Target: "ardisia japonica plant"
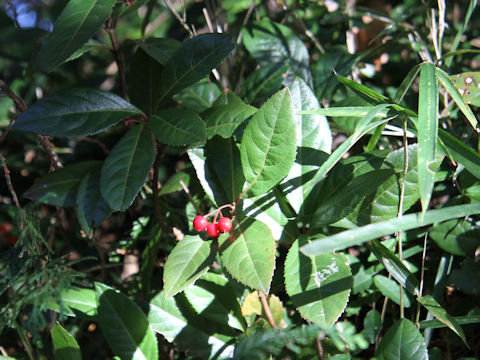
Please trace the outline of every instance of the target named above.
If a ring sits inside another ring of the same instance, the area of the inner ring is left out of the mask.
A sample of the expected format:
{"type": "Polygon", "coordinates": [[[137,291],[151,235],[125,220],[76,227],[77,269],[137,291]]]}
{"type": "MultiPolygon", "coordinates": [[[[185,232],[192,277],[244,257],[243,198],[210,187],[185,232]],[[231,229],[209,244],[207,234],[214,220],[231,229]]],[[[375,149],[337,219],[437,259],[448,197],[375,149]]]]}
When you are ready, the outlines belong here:
{"type": "Polygon", "coordinates": [[[480,287],[478,253],[480,246],[480,157],[475,106],[480,106],[477,40],[479,20],[473,16],[477,1],[455,4],[402,1],[383,5],[351,1],[297,2],[223,0],[219,2],[73,0],[32,3],[34,28],[20,16],[25,1],[8,1],[1,13],[0,38],[13,46],[0,52],[0,95],[1,163],[6,186],[1,188],[0,249],[0,358],[35,359],[194,359],[422,359],[479,358],[480,287]]]}

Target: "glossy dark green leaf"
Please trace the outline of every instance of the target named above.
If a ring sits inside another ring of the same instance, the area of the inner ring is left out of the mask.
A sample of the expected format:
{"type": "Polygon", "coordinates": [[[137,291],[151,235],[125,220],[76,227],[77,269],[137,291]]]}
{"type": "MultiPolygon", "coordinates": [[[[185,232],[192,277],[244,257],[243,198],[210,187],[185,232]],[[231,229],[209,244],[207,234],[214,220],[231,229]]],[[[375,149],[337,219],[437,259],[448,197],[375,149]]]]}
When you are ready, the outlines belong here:
{"type": "Polygon", "coordinates": [[[378,360],[428,360],[428,355],[427,348],[423,337],[415,325],[410,321],[404,318],[396,322],[387,332],[382,339],[376,351],[375,355],[378,360]]]}
{"type": "Polygon", "coordinates": [[[101,283],[95,283],[95,288],[98,307],[98,319],[100,327],[104,337],[114,354],[123,359],[158,359],[158,348],[156,338],[145,315],[140,308],[125,295],[101,283]]]}
{"type": "Polygon", "coordinates": [[[81,352],[79,346],[74,337],[69,334],[57,321],[50,331],[55,351],[55,359],[60,360],[78,360],[82,359],[81,352]]]}
{"type": "Polygon", "coordinates": [[[260,221],[249,218],[243,218],[241,223],[234,222],[234,229],[228,234],[221,235],[219,239],[219,246],[220,255],[223,265],[230,274],[237,280],[253,289],[259,290],[268,295],[275,265],[275,241],[268,227],[260,221]]]}
{"type": "Polygon", "coordinates": [[[304,44],[291,29],[284,25],[266,20],[253,22],[251,28],[242,30],[243,42],[249,53],[257,62],[261,66],[269,65],[273,63],[286,63],[292,71],[291,78],[295,75],[300,76],[309,86],[313,86],[312,76],[309,67],[309,55],[307,49],[304,44]]]}
{"type": "Polygon", "coordinates": [[[365,338],[369,341],[370,345],[375,343],[380,332],[382,328],[382,324],[381,317],[380,313],[376,310],[372,309],[365,315],[364,322],[363,330],[361,332],[365,338]]]}
{"type": "Polygon", "coordinates": [[[46,302],[48,309],[74,317],[91,320],[97,315],[97,305],[95,291],[91,289],[76,287],[71,287],[62,291],[60,295],[63,307],[58,303],[52,299],[46,302]]]}
{"type": "Polygon", "coordinates": [[[201,276],[208,271],[209,266],[213,263],[216,251],[214,243],[202,239],[198,236],[185,236],[175,247],[170,254],[165,264],[163,277],[164,281],[164,293],[165,297],[169,297],[173,296],[184,289],[188,286],[193,283],[201,276]]]}
{"type": "Polygon", "coordinates": [[[351,271],[346,256],[341,254],[325,254],[314,257],[308,257],[299,252],[299,247],[309,241],[305,237],[302,237],[290,247],[285,263],[285,288],[293,303],[305,319],[326,328],[331,327],[343,312],[347,305],[352,285],[351,271]]]}
{"type": "Polygon", "coordinates": [[[206,77],[195,84],[186,88],[173,96],[173,99],[184,107],[195,112],[200,113],[204,111],[210,107],[221,93],[220,89],[217,84],[211,81],[206,77]]]}
{"type": "Polygon", "coordinates": [[[453,270],[448,280],[448,283],[455,288],[467,294],[476,295],[476,296],[480,295],[480,263],[476,262],[471,259],[467,259],[462,264],[461,268],[453,270]]]}
{"type": "Polygon", "coordinates": [[[268,100],[257,112],[249,122],[243,134],[240,151],[243,170],[248,186],[249,194],[254,195],[261,195],[269,190],[283,179],[289,172],[295,160],[296,146],[296,137],[295,120],[293,114],[289,89],[284,89],[268,100]]]}
{"type": "Polygon", "coordinates": [[[461,327],[452,316],[450,316],[447,312],[431,295],[426,295],[418,298],[417,297],[417,301],[423,306],[439,320],[447,326],[461,338],[464,343],[468,346],[465,335],[461,327]]]}
{"type": "Polygon", "coordinates": [[[162,65],[165,65],[173,54],[178,48],[181,44],[180,42],[174,39],[170,38],[149,38],[138,41],[138,46],[146,53],[155,60],[162,65]]]}
{"type": "Polygon", "coordinates": [[[452,254],[461,256],[474,255],[476,250],[480,245],[480,229],[472,223],[472,219],[453,219],[431,227],[428,232],[430,237],[434,240],[436,244],[446,251],[452,254]]]}
{"type": "Polygon", "coordinates": [[[210,34],[202,34],[183,42],[172,55],[161,73],[161,84],[157,103],[161,103],[175,94],[189,86],[194,84],[206,76],[230,53],[234,46],[229,35],[208,33],[210,34]]]}
{"type": "Polygon", "coordinates": [[[480,203],[474,203],[472,204],[460,205],[452,206],[440,209],[430,210],[423,215],[420,213],[407,214],[402,217],[367,225],[338,233],[315,241],[302,247],[300,250],[309,256],[314,256],[323,253],[329,252],[335,249],[340,249],[361,244],[369,240],[392,234],[399,231],[405,231],[438,222],[470,215],[480,212],[480,203]]]}
{"type": "Polygon", "coordinates": [[[102,197],[100,189],[100,178],[102,165],[101,163],[83,176],[78,189],[76,203],[77,201],[77,215],[83,230],[88,234],[90,234],[93,228],[100,225],[112,212],[112,210],[104,198],[102,197]]]}
{"type": "Polygon", "coordinates": [[[162,237],[163,231],[160,225],[156,224],[152,228],[146,245],[143,251],[141,260],[141,265],[139,273],[141,279],[142,289],[145,294],[150,294],[150,290],[152,285],[152,277],[154,272],[154,268],[156,261],[158,253],[162,245],[162,237]]]}
{"type": "Polygon", "coordinates": [[[438,132],[438,98],[437,83],[434,64],[424,63],[420,71],[419,95],[418,118],[418,154],[417,158],[418,170],[418,186],[422,207],[422,211],[425,212],[429,205],[433,189],[435,173],[430,166],[435,158],[436,147],[438,132]]]}
{"type": "Polygon", "coordinates": [[[254,114],[257,110],[256,108],[246,104],[232,92],[228,92],[227,94],[222,94],[211,107],[202,113],[201,116],[206,124],[207,138],[210,139],[215,135],[219,135],[225,138],[231,137],[238,126],[244,122],[249,117],[254,114]]]}
{"type": "Polygon", "coordinates": [[[14,128],[39,134],[50,136],[66,137],[91,135],[105,130],[127,117],[141,115],[142,111],[116,95],[95,89],[83,88],[73,88],[46,96],[28,108],[16,121],[13,126],[14,128]]]}
{"type": "Polygon", "coordinates": [[[111,12],[117,0],[70,0],[55,22],[53,31],[42,41],[42,45],[39,56],[36,60],[35,66],[37,70],[49,72],[68,58],[90,38],[95,34],[107,19],[111,12]]]}
{"type": "Polygon", "coordinates": [[[281,89],[285,81],[285,78],[289,70],[288,65],[283,63],[270,63],[262,66],[251,74],[243,81],[241,90],[239,95],[249,104],[260,105],[262,104],[276,92],[281,89]]]}
{"type": "Polygon", "coordinates": [[[160,190],[159,195],[165,195],[178,191],[183,191],[183,188],[180,182],[181,181],[188,187],[190,183],[191,177],[190,173],[182,171],[174,174],[163,184],[160,190]]]}
{"type": "Polygon", "coordinates": [[[154,158],[154,146],[151,134],[144,125],[139,125],[129,130],[116,144],[104,162],[101,172],[100,185],[102,195],[112,209],[116,211],[124,210],[131,205],[140,189],[144,184],[147,176],[152,166],[154,158]]]}
{"type": "Polygon", "coordinates": [[[23,196],[32,200],[56,206],[71,207],[76,205],[77,193],[80,183],[84,175],[93,169],[99,166],[100,162],[98,161],[87,161],[85,162],[79,162],[65,167],[44,176],[25,192],[23,196]]]}
{"type": "Polygon", "coordinates": [[[160,74],[164,66],[160,63],[142,48],[138,48],[131,60],[130,71],[130,80],[128,90],[130,101],[145,112],[149,116],[154,113],[157,100],[159,96],[160,82],[160,74]]]}
{"type": "Polygon", "coordinates": [[[150,119],[152,130],[159,142],[171,145],[184,145],[196,143],[204,143],[206,140],[206,128],[205,123],[199,115],[191,110],[179,108],[169,108],[171,109],[161,110],[153,115],[150,119]]]}
{"type": "Polygon", "coordinates": [[[207,158],[207,165],[211,169],[211,173],[215,175],[223,191],[223,195],[219,199],[225,199],[227,204],[235,201],[240,193],[242,192],[245,181],[243,174],[240,157],[240,152],[237,145],[232,138],[224,139],[217,136],[207,142],[205,147],[207,158]]]}

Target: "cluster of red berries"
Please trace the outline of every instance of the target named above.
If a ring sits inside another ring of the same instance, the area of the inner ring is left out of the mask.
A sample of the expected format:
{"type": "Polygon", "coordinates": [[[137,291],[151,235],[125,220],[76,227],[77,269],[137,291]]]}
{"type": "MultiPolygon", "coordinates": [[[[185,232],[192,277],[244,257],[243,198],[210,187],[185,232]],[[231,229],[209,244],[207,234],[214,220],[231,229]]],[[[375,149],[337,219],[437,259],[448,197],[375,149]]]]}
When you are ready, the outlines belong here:
{"type": "Polygon", "coordinates": [[[221,208],[231,205],[226,205],[205,216],[199,215],[196,216],[193,221],[193,227],[198,231],[204,231],[206,230],[209,235],[216,238],[222,233],[229,232],[233,227],[232,220],[228,217],[224,217],[220,212],[221,208]],[[213,222],[211,224],[206,218],[214,213],[215,213],[215,217],[213,222]],[[221,214],[220,219],[216,221],[219,213],[221,214]]]}

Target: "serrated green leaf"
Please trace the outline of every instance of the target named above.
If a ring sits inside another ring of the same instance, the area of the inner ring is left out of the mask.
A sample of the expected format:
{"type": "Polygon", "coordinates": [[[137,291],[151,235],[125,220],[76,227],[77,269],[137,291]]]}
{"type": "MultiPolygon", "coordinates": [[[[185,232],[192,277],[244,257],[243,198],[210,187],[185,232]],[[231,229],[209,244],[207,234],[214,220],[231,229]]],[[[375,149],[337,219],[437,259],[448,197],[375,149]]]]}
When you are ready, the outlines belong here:
{"type": "Polygon", "coordinates": [[[438,133],[438,100],[437,83],[434,64],[424,63],[420,71],[419,96],[418,119],[418,154],[417,158],[418,170],[418,185],[423,214],[428,209],[433,189],[435,172],[431,169],[430,165],[435,159],[436,146],[438,133]]]}
{"type": "Polygon", "coordinates": [[[150,119],[152,130],[158,141],[166,144],[179,146],[196,143],[204,143],[206,140],[206,128],[205,123],[199,115],[191,110],[179,108],[170,108],[172,109],[161,110],[153,115],[150,119]]]}
{"type": "Polygon", "coordinates": [[[427,348],[423,337],[415,325],[410,321],[404,318],[396,322],[387,332],[382,339],[376,351],[375,355],[378,360],[428,360],[428,355],[427,348]]]}
{"type": "Polygon", "coordinates": [[[292,78],[295,74],[301,77],[309,86],[313,86],[312,76],[309,68],[310,64],[308,51],[304,44],[291,29],[286,26],[267,20],[254,21],[251,27],[242,29],[243,42],[248,51],[257,62],[261,66],[280,63],[288,65],[293,73],[288,77],[292,78]]]}
{"type": "Polygon", "coordinates": [[[284,89],[268,100],[257,112],[249,122],[243,134],[240,151],[243,170],[250,194],[255,196],[265,193],[282,180],[288,173],[295,159],[296,147],[296,133],[289,89],[284,89]]]}
{"type": "Polygon", "coordinates": [[[131,60],[130,71],[130,81],[128,89],[129,97],[130,101],[144,111],[147,116],[149,116],[154,113],[157,100],[159,96],[160,83],[158,80],[163,67],[163,65],[141,48],[138,48],[131,60]]]}
{"type": "Polygon", "coordinates": [[[74,337],[69,334],[57,321],[50,331],[55,351],[55,358],[58,360],[78,360],[82,359],[81,352],[77,342],[74,337]]]}
{"type": "Polygon", "coordinates": [[[162,65],[166,65],[168,61],[173,54],[178,48],[181,44],[180,42],[174,39],[170,38],[148,38],[146,39],[138,40],[137,43],[140,48],[151,57],[155,60],[162,65]]]}
{"type": "Polygon", "coordinates": [[[221,93],[221,92],[217,84],[211,81],[206,77],[195,84],[188,87],[182,91],[173,96],[173,99],[184,107],[195,112],[200,113],[204,111],[210,107],[221,93]]]}
{"type": "Polygon", "coordinates": [[[234,202],[242,191],[245,181],[242,170],[240,158],[240,153],[236,143],[234,142],[232,138],[224,139],[217,136],[207,142],[205,147],[208,165],[214,175],[215,174],[223,191],[224,195],[219,197],[215,196],[216,200],[224,199],[223,203],[230,203],[234,202]]]}
{"type": "Polygon", "coordinates": [[[177,244],[168,257],[164,267],[164,293],[165,297],[169,297],[173,296],[184,289],[188,286],[193,283],[202,275],[208,271],[209,266],[213,263],[216,251],[216,244],[209,241],[205,241],[198,236],[189,236],[187,235],[177,244]]]}
{"type": "MultiPolygon", "coordinates": [[[[209,359],[218,353],[218,359],[226,359],[231,358],[233,351],[233,346],[226,344],[231,340],[232,335],[236,335],[236,331],[230,327],[224,325],[218,326],[202,313],[195,311],[184,294],[179,294],[175,297],[165,298],[162,291],[151,300],[148,318],[151,325],[154,330],[164,336],[167,341],[174,342],[182,350],[187,350],[191,355],[209,359]],[[228,331],[231,335],[226,335],[224,331],[228,331]]],[[[224,321],[229,314],[228,310],[219,303],[217,297],[210,306],[206,307],[207,313],[214,314],[222,317],[224,321]]],[[[227,284],[227,289],[222,286],[217,290],[222,290],[227,293],[231,292],[227,284]]],[[[213,293],[202,293],[210,298],[213,293]]]]}
{"type": "Polygon", "coordinates": [[[147,318],[140,308],[125,295],[101,283],[95,283],[95,289],[98,306],[98,321],[103,334],[113,353],[123,359],[158,359],[158,349],[156,337],[149,325],[147,318]]]}
{"type": "Polygon", "coordinates": [[[284,182],[288,182],[299,181],[301,185],[287,193],[287,199],[298,214],[304,202],[304,198],[309,194],[309,188],[306,184],[310,177],[310,172],[318,169],[319,165],[309,164],[309,160],[313,151],[319,150],[327,153],[331,152],[332,137],[327,119],[321,115],[298,115],[299,111],[314,109],[318,109],[320,105],[313,92],[303,80],[296,78],[289,88],[291,94],[297,133],[297,151],[296,160],[292,166],[284,182]]]}
{"type": "Polygon", "coordinates": [[[78,188],[76,201],[78,206],[77,211],[77,216],[81,225],[83,230],[89,235],[94,227],[99,225],[113,212],[106,201],[102,196],[100,190],[100,179],[102,163],[98,163],[100,164],[83,176],[78,188]]]}
{"type": "MultiPolygon", "coordinates": [[[[392,301],[398,305],[400,305],[400,286],[393,280],[385,276],[381,275],[375,275],[373,278],[373,282],[377,288],[384,296],[389,298],[392,301]]],[[[404,294],[403,297],[403,306],[407,308],[411,306],[410,298],[404,294]]]]}
{"type": "Polygon", "coordinates": [[[172,55],[161,73],[161,84],[159,92],[160,95],[157,104],[161,103],[175,94],[189,86],[194,84],[210,73],[231,51],[234,47],[230,35],[208,33],[210,34],[202,34],[183,42],[172,55]]]}
{"type": "Polygon", "coordinates": [[[338,233],[315,241],[302,247],[301,250],[306,255],[313,256],[331,251],[335,249],[342,249],[348,247],[353,246],[400,231],[404,231],[417,228],[437,222],[443,221],[455,218],[459,218],[480,212],[480,203],[472,203],[474,204],[459,205],[427,211],[422,217],[422,213],[416,213],[405,215],[403,217],[371,224],[338,233]]]}
{"type": "Polygon", "coordinates": [[[111,12],[117,0],[70,0],[55,22],[53,31],[42,41],[42,47],[39,55],[35,63],[36,69],[48,72],[52,70],[67,59],[90,38],[95,34],[107,19],[111,12]]]}
{"type": "Polygon", "coordinates": [[[232,92],[228,92],[227,94],[222,94],[211,107],[202,113],[201,116],[206,123],[207,138],[210,139],[215,135],[219,135],[225,138],[231,137],[238,126],[244,122],[244,120],[254,114],[257,110],[256,108],[246,104],[232,92]]]}
{"type": "Polygon", "coordinates": [[[43,177],[24,193],[23,196],[32,200],[56,206],[71,207],[76,205],[77,193],[80,183],[84,175],[99,165],[100,161],[85,161],[66,166],[54,172],[48,174],[43,177]]]}
{"type": "Polygon", "coordinates": [[[472,223],[472,221],[468,219],[454,219],[431,227],[428,231],[430,238],[432,238],[439,247],[452,254],[460,256],[474,255],[476,250],[480,245],[480,229],[472,223]]]}
{"type": "Polygon", "coordinates": [[[257,220],[250,218],[243,218],[240,223],[234,222],[234,229],[228,234],[221,235],[219,239],[219,248],[222,264],[231,275],[240,282],[252,288],[268,294],[275,266],[275,241],[268,227],[263,223],[257,220]]]}
{"type": "Polygon", "coordinates": [[[285,263],[285,288],[293,303],[304,318],[326,328],[331,327],[346,308],[352,286],[352,280],[351,273],[346,256],[341,254],[325,254],[314,257],[309,257],[300,253],[299,248],[309,240],[305,237],[302,237],[294,242],[289,251],[285,263]]]}
{"type": "Polygon", "coordinates": [[[239,96],[244,99],[247,103],[257,105],[262,104],[276,92],[281,89],[289,69],[288,65],[284,63],[270,63],[262,66],[247,77],[242,83],[242,87],[239,96]]]}
{"type": "Polygon", "coordinates": [[[468,346],[465,335],[461,327],[452,316],[450,316],[447,312],[431,295],[426,295],[418,298],[417,297],[417,301],[423,306],[439,320],[447,326],[461,338],[464,343],[468,346]]]}
{"type": "Polygon", "coordinates": [[[151,134],[147,128],[143,125],[139,125],[129,130],[116,144],[104,162],[101,172],[100,185],[102,195],[108,203],[111,208],[116,211],[125,210],[131,205],[140,189],[142,187],[154,161],[154,146],[151,134]]]}
{"type": "Polygon", "coordinates": [[[29,107],[15,122],[12,127],[20,130],[33,132],[42,135],[63,137],[82,136],[91,135],[105,130],[127,117],[141,115],[142,111],[116,95],[95,89],[81,88],[73,88],[48,95],[29,107]]]}

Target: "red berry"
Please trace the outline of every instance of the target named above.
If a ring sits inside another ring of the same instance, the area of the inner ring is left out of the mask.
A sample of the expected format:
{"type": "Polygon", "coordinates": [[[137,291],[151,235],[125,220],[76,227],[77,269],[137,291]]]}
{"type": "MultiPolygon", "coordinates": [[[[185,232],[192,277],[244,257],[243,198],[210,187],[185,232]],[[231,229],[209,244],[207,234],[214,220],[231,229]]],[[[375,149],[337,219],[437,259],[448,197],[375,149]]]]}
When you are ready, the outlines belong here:
{"type": "Polygon", "coordinates": [[[17,236],[11,235],[6,235],[6,238],[7,242],[8,242],[13,245],[14,244],[16,243],[18,239],[17,236]]]}
{"type": "Polygon", "coordinates": [[[232,229],[233,225],[233,224],[230,218],[226,217],[221,217],[218,222],[218,226],[221,232],[226,233],[224,232],[228,232],[232,229]]]}
{"type": "Polygon", "coordinates": [[[207,226],[207,232],[210,236],[214,237],[218,237],[220,235],[220,231],[219,227],[217,223],[209,223],[207,226]]]}
{"type": "Polygon", "coordinates": [[[198,215],[194,218],[193,223],[193,225],[196,230],[199,231],[204,231],[207,227],[208,223],[209,224],[207,219],[204,217],[200,215],[198,215]]]}

